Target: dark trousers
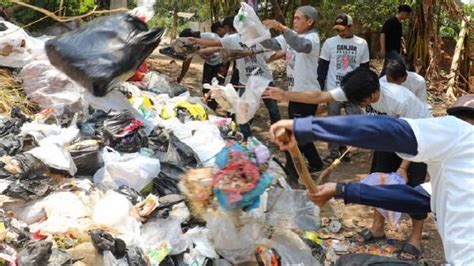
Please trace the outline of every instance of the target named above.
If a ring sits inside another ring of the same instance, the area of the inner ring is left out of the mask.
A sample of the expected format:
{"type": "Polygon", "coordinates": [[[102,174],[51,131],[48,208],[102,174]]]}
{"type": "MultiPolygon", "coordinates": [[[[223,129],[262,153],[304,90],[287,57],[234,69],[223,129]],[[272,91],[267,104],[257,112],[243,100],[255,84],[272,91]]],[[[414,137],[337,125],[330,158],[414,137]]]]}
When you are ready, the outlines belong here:
{"type": "MultiPolygon", "coordinates": [[[[298,118],[310,116],[315,116],[318,106],[319,105],[290,102],[288,106],[288,113],[290,119],[298,118]]],[[[310,167],[316,169],[320,169],[323,167],[323,163],[315,146],[313,143],[310,143],[305,145],[298,145],[299,149],[306,158],[310,167]]],[[[293,178],[297,178],[296,170],[290,155],[286,151],[286,168],[289,173],[293,178]]]]}
{"type": "MultiPolygon", "coordinates": [[[[394,153],[375,151],[373,156],[370,174],[371,173],[379,172],[384,173],[391,173],[397,171],[402,161],[403,160],[394,153]]],[[[415,187],[423,183],[424,183],[427,173],[427,165],[423,163],[415,163],[411,162],[409,167],[407,171],[408,177],[408,186],[415,187]]],[[[427,213],[409,213],[410,217],[417,220],[421,220],[427,217],[427,213]]]]}

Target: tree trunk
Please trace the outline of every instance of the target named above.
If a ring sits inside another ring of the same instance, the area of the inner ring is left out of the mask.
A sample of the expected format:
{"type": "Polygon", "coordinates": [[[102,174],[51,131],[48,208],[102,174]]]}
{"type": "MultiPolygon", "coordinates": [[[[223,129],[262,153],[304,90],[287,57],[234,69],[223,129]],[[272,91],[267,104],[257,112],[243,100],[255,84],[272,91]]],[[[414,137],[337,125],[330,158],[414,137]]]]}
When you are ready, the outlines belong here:
{"type": "Polygon", "coordinates": [[[310,1],[308,0],[300,0],[299,3],[300,1],[300,6],[307,5],[311,4],[310,3],[310,1]]]}
{"type": "MultiPolygon", "coordinates": [[[[458,72],[459,60],[461,56],[461,53],[463,49],[465,36],[466,36],[468,31],[466,20],[463,20],[461,25],[461,29],[458,40],[456,46],[454,55],[452,61],[452,65],[451,65],[449,77],[450,77],[447,87],[446,96],[451,100],[455,100],[458,95],[459,97],[459,93],[455,88],[458,75],[458,72]]],[[[469,18],[468,16],[467,21],[470,21],[470,16],[469,18]]]]}
{"type": "Polygon", "coordinates": [[[178,11],[176,7],[175,8],[173,11],[173,15],[172,30],[171,38],[172,40],[176,39],[177,35],[178,18],[178,11]]]}
{"type": "Polygon", "coordinates": [[[275,13],[276,20],[285,25],[286,25],[285,21],[285,17],[278,2],[278,0],[271,0],[272,5],[274,9],[275,13]]]}

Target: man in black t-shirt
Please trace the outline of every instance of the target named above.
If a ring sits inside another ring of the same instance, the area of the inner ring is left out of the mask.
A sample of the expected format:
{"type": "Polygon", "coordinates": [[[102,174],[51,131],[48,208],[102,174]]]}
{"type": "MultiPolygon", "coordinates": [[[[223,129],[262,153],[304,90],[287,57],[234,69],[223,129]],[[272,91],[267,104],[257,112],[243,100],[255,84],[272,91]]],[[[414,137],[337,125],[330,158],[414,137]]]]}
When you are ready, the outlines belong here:
{"type": "Polygon", "coordinates": [[[384,23],[380,37],[381,49],[381,57],[385,58],[384,65],[382,71],[380,75],[381,77],[385,75],[386,64],[388,60],[386,57],[390,52],[394,51],[400,55],[402,48],[402,26],[401,22],[406,19],[408,19],[412,11],[409,5],[401,5],[398,7],[398,11],[397,15],[389,19],[384,23]]]}

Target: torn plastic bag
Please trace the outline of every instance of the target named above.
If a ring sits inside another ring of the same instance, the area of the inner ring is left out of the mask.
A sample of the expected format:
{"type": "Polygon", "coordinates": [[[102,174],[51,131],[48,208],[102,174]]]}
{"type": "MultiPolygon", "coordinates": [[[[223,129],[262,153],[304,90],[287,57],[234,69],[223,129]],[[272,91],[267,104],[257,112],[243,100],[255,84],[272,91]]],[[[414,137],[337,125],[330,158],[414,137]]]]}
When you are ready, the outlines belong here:
{"type": "Polygon", "coordinates": [[[22,266],[30,266],[43,265],[47,265],[52,252],[52,242],[44,240],[34,241],[28,243],[18,254],[18,264],[22,266]]]}
{"type": "Polygon", "coordinates": [[[167,176],[162,173],[160,173],[157,178],[153,178],[153,194],[157,195],[161,197],[172,194],[180,194],[180,192],[178,188],[178,183],[179,181],[167,176]]]}
{"type": "Polygon", "coordinates": [[[98,136],[102,135],[104,121],[108,118],[108,113],[102,110],[93,110],[89,117],[85,121],[78,123],[78,127],[83,138],[95,138],[93,137],[98,136]]]}
{"type": "Polygon", "coordinates": [[[194,245],[194,247],[191,252],[191,256],[195,257],[196,256],[201,256],[209,258],[219,258],[219,256],[216,252],[209,236],[209,229],[202,227],[195,227],[188,230],[185,235],[191,240],[194,245]]]}
{"type": "Polygon", "coordinates": [[[282,229],[288,229],[308,231],[318,231],[320,224],[319,208],[308,199],[306,191],[300,190],[285,190],[278,188],[274,188],[268,192],[266,224],[282,229]]]}
{"type": "Polygon", "coordinates": [[[245,91],[238,103],[236,114],[236,122],[239,124],[244,124],[250,121],[255,115],[260,105],[261,97],[270,82],[271,81],[260,76],[251,76],[247,82],[245,91]]]}
{"type": "Polygon", "coordinates": [[[90,232],[92,242],[95,248],[101,253],[105,251],[110,251],[115,258],[123,258],[126,254],[126,245],[124,241],[118,238],[114,238],[111,234],[107,233],[100,229],[95,229],[90,232]]]}
{"type": "MultiPolygon", "coordinates": [[[[3,209],[0,209],[0,223],[3,229],[2,235],[6,233],[9,236],[6,238],[2,237],[2,243],[8,244],[12,246],[12,247],[16,249],[23,248],[26,244],[32,240],[32,236],[27,227],[27,225],[20,222],[14,218],[8,217],[3,209]]],[[[8,247],[6,247],[7,251],[8,253],[8,247]]]]}
{"type": "Polygon", "coordinates": [[[155,153],[154,157],[158,158],[162,163],[167,163],[175,165],[182,168],[187,167],[197,167],[200,163],[199,157],[197,155],[190,147],[179,140],[172,132],[161,127],[156,127],[153,131],[148,138],[149,144],[148,148],[152,149],[155,153]]]}
{"type": "Polygon", "coordinates": [[[71,265],[75,262],[73,260],[68,253],[62,250],[57,248],[53,248],[52,251],[51,255],[48,262],[48,266],[55,266],[62,265],[60,266],[67,265],[71,265]]]}
{"type": "Polygon", "coordinates": [[[265,241],[264,240],[264,244],[275,249],[281,257],[282,265],[321,265],[312,255],[312,251],[303,241],[297,234],[289,230],[283,229],[277,229],[273,234],[271,240],[271,244],[265,241]]]}
{"type": "Polygon", "coordinates": [[[69,175],[73,176],[76,174],[77,168],[70,153],[60,146],[54,144],[50,145],[43,145],[39,147],[34,148],[26,153],[29,154],[40,160],[45,164],[54,169],[66,171],[69,175]]]}
{"type": "Polygon", "coordinates": [[[145,254],[144,253],[142,249],[138,247],[129,247],[127,251],[127,258],[128,266],[143,266],[148,265],[145,254]]]}
{"type": "Polygon", "coordinates": [[[188,247],[188,242],[186,238],[182,232],[181,224],[178,219],[171,218],[166,219],[154,219],[149,221],[143,225],[141,232],[141,246],[143,250],[147,253],[151,250],[159,248],[162,243],[166,241],[170,244],[172,248],[170,254],[173,255],[179,254],[185,251],[188,247]]]}
{"type": "Polygon", "coordinates": [[[18,135],[21,131],[21,126],[22,128],[23,124],[30,121],[31,120],[21,113],[20,109],[18,106],[14,106],[16,107],[13,107],[10,114],[10,118],[0,118],[0,137],[5,137],[9,135],[14,135],[14,136],[18,135]]]}
{"type": "Polygon", "coordinates": [[[0,157],[6,155],[13,156],[22,151],[23,147],[23,139],[21,136],[7,135],[7,136],[0,138],[0,157]]]}
{"type": "Polygon", "coordinates": [[[100,146],[97,140],[85,140],[74,144],[68,147],[68,149],[75,165],[76,165],[77,170],[76,174],[82,176],[93,176],[97,170],[103,167],[103,161],[100,155],[100,146]]]}
{"type": "Polygon", "coordinates": [[[87,110],[87,103],[84,99],[83,93],[85,89],[56,68],[46,59],[42,60],[36,60],[31,62],[23,67],[19,74],[22,81],[22,87],[29,100],[38,104],[42,109],[53,108],[56,115],[72,115],[77,112],[81,112],[87,110]]]}
{"type": "Polygon", "coordinates": [[[109,251],[105,251],[103,256],[104,262],[104,266],[128,266],[127,258],[125,257],[118,259],[109,251]]]}
{"type": "Polygon", "coordinates": [[[238,13],[234,19],[234,26],[238,33],[240,34],[242,43],[250,47],[265,40],[270,39],[271,37],[270,31],[264,26],[256,14],[253,8],[246,3],[242,2],[241,7],[238,13]]]}
{"type": "Polygon", "coordinates": [[[24,154],[18,154],[13,157],[5,156],[0,158],[1,165],[3,169],[2,169],[1,173],[3,178],[9,177],[10,176],[14,176],[18,178],[28,178],[34,176],[39,175],[43,173],[48,169],[46,165],[40,160],[36,158],[30,154],[22,153],[24,154]]]}
{"type": "Polygon", "coordinates": [[[44,53],[44,42],[30,36],[21,28],[7,21],[2,21],[2,28],[5,29],[0,31],[0,66],[15,68],[20,68],[22,67],[34,59],[37,54],[44,53]]]}
{"type": "Polygon", "coordinates": [[[154,177],[158,176],[160,169],[160,163],[158,159],[148,157],[138,153],[128,154],[121,154],[109,147],[105,147],[102,152],[102,157],[104,161],[104,167],[97,171],[93,178],[95,184],[99,184],[100,183],[111,189],[115,189],[122,185],[126,185],[138,191],[140,191],[152,181],[154,177]]]}
{"type": "Polygon", "coordinates": [[[169,177],[175,180],[181,180],[181,178],[186,172],[185,168],[182,168],[177,166],[173,164],[167,163],[162,163],[160,160],[161,172],[159,172],[164,174],[164,175],[169,177]]]}
{"type": "Polygon", "coordinates": [[[236,113],[239,100],[239,96],[236,90],[232,85],[233,84],[228,84],[224,86],[219,85],[217,79],[213,79],[212,84],[203,84],[203,88],[209,90],[211,98],[215,99],[218,104],[226,111],[232,113],[236,113]]]}
{"type": "Polygon", "coordinates": [[[53,183],[51,178],[47,176],[34,176],[29,179],[25,179],[25,178],[17,180],[10,184],[8,187],[3,193],[5,195],[16,198],[20,198],[26,200],[32,200],[40,198],[45,196],[51,191],[53,183]]]}
{"type": "Polygon", "coordinates": [[[45,48],[51,63],[77,82],[89,90],[96,96],[103,96],[114,87],[131,77],[142,63],[153,51],[158,45],[164,33],[164,29],[148,29],[147,25],[138,18],[127,14],[98,17],[79,29],[66,33],[46,42],[45,48]]]}
{"type": "Polygon", "coordinates": [[[188,91],[187,87],[177,84],[170,84],[167,76],[163,74],[160,74],[156,72],[150,72],[146,74],[142,81],[145,85],[147,90],[157,94],[166,94],[170,97],[175,97],[180,95],[188,91]]]}
{"type": "Polygon", "coordinates": [[[123,152],[131,153],[139,151],[141,147],[146,147],[148,143],[148,139],[145,132],[142,128],[143,123],[139,120],[136,120],[133,114],[129,111],[124,111],[117,114],[111,114],[109,118],[104,121],[104,144],[113,148],[118,151],[123,152]]]}

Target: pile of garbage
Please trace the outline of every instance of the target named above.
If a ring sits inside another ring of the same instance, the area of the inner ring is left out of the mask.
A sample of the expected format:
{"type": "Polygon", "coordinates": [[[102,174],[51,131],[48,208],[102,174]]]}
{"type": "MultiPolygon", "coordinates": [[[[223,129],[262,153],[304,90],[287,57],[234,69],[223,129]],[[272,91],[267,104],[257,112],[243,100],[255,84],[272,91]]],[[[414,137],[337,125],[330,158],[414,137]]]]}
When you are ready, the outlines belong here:
{"type": "MultiPolygon", "coordinates": [[[[158,44],[163,30],[148,30],[146,24],[128,14],[98,18],[80,29],[57,37],[33,38],[20,28],[8,22],[0,22],[8,32],[15,31],[9,38],[0,38],[1,67],[16,68],[25,94],[43,110],[33,116],[25,116],[16,108],[0,117],[0,265],[225,265],[252,262],[262,265],[291,264],[319,265],[313,254],[317,249],[304,235],[319,228],[319,209],[308,200],[305,191],[291,189],[286,182],[285,173],[264,143],[253,137],[243,142],[232,119],[214,115],[200,98],[191,97],[186,88],[169,83],[167,76],[141,68],[144,59],[158,44]],[[135,49],[128,44],[137,42],[149,41],[149,45],[135,49]],[[122,32],[118,34],[95,34],[99,23],[101,30],[122,32]],[[128,81],[139,67],[143,75],[128,81]],[[117,45],[112,45],[103,38],[117,38],[117,45]],[[92,55],[92,47],[104,52],[92,55]],[[108,52],[105,42],[116,50],[108,52]],[[81,53],[72,53],[80,45],[81,53]]],[[[255,110],[251,107],[243,119],[251,119],[255,110]]]]}

